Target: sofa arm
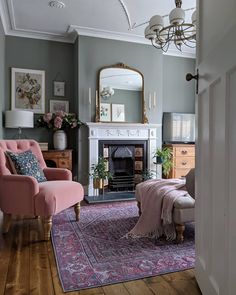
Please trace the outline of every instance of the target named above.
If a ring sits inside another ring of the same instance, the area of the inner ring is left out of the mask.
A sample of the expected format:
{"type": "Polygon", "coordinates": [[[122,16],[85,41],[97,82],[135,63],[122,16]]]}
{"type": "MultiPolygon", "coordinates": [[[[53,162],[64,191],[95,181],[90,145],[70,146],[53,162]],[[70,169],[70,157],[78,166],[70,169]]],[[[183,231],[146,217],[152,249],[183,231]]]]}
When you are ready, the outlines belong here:
{"type": "Polygon", "coordinates": [[[25,215],[27,214],[34,215],[34,197],[39,191],[39,186],[37,181],[34,177],[21,175],[3,175],[0,179],[0,207],[5,213],[14,214],[20,214],[25,215]]]}
{"type": "Polygon", "coordinates": [[[47,179],[47,180],[51,181],[52,180],[72,180],[72,174],[70,170],[62,168],[47,168],[49,167],[45,168],[44,169],[43,171],[47,179]]]}

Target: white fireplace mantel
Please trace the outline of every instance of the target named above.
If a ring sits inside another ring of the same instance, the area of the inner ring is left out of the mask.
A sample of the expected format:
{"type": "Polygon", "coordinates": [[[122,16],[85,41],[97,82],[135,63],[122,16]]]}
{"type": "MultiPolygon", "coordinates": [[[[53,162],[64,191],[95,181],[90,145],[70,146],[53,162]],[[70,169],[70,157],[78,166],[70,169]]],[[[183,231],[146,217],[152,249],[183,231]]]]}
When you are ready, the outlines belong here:
{"type": "MultiPolygon", "coordinates": [[[[156,171],[156,167],[153,161],[153,156],[157,147],[160,147],[161,143],[161,137],[160,139],[161,129],[161,124],[157,124],[125,123],[101,123],[87,122],[86,124],[89,129],[89,171],[91,172],[92,165],[97,163],[99,155],[99,141],[102,140],[139,140],[146,140],[148,144],[147,147],[148,151],[147,164],[147,168],[156,171]]],[[[90,196],[94,195],[94,192],[92,180],[90,178],[88,190],[88,195],[90,196]]]]}

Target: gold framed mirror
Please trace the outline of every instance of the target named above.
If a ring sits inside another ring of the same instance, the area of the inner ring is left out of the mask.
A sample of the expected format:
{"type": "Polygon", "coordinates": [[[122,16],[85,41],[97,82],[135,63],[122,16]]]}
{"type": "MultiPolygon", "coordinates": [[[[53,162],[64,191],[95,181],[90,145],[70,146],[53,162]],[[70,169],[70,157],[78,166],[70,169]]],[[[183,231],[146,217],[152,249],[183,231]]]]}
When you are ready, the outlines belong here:
{"type": "Polygon", "coordinates": [[[96,100],[96,122],[129,123],[148,123],[145,106],[144,95],[144,78],[142,73],[138,70],[121,63],[103,67],[98,71],[98,90],[96,100]]]}

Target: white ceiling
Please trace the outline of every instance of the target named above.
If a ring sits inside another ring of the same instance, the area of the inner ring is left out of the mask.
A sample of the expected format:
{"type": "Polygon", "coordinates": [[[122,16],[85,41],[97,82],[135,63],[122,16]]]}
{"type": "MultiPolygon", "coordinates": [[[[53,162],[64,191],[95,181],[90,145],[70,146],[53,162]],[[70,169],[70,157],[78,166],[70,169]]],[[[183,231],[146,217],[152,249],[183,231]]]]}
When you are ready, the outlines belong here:
{"type": "MultiPolygon", "coordinates": [[[[130,30],[130,26],[139,25],[148,21],[153,14],[167,15],[175,6],[174,0],[61,0],[65,3],[66,7],[62,9],[52,8],[48,6],[49,0],[0,0],[0,12],[5,32],[8,35],[45,39],[68,42],[74,42],[76,36],[75,31],[79,34],[83,35],[135,42],[149,44],[149,41],[144,38],[144,32],[146,24],[130,30]],[[123,7],[122,8],[122,1],[127,11],[130,21],[130,25],[129,23],[123,7]]],[[[182,8],[187,9],[195,7],[196,0],[183,0],[182,8]]],[[[193,56],[195,51],[188,48],[184,52],[184,56],[193,56]]],[[[193,11],[186,11],[186,20],[190,20],[193,11]]],[[[169,52],[176,56],[175,51],[169,50],[169,52]]],[[[168,22],[168,16],[164,19],[168,22]]]]}

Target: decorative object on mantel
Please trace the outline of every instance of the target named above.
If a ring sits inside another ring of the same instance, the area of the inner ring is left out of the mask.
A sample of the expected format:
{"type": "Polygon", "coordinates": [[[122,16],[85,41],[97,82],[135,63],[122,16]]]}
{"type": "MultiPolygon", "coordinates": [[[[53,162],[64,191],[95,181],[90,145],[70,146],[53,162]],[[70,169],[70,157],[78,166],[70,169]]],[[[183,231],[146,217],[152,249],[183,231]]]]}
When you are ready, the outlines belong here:
{"type": "Polygon", "coordinates": [[[171,11],[169,15],[169,19],[170,25],[164,26],[163,16],[158,15],[154,15],[150,20],[148,25],[145,30],[145,38],[151,41],[152,45],[157,49],[161,49],[165,52],[167,52],[171,43],[173,43],[178,50],[182,51],[182,44],[191,48],[196,48],[196,10],[193,12],[191,20],[192,20],[192,23],[185,23],[185,11],[181,8],[182,4],[182,0],[175,0],[176,8],[171,11]]]}
{"type": "Polygon", "coordinates": [[[106,93],[108,97],[108,95],[112,95],[114,89],[115,94],[112,98],[112,104],[117,105],[123,104],[125,109],[125,118],[123,115],[119,118],[114,115],[118,113],[113,111],[113,116],[112,122],[146,123],[147,123],[144,113],[144,78],[142,73],[138,70],[134,68],[128,66],[122,63],[118,63],[116,64],[102,67],[98,73],[98,82],[96,94],[96,122],[108,122],[108,120],[103,120],[100,110],[101,109],[101,105],[107,102],[106,93]]]}
{"type": "Polygon", "coordinates": [[[11,68],[11,109],[13,110],[17,109],[18,110],[30,110],[36,113],[45,113],[45,71],[42,71],[29,69],[11,68]]]}
{"type": "Polygon", "coordinates": [[[109,103],[100,103],[100,121],[103,122],[110,122],[111,120],[111,104],[109,103]]]}
{"type": "Polygon", "coordinates": [[[54,132],[53,139],[54,148],[58,150],[62,150],[66,149],[67,145],[67,136],[64,130],[67,129],[71,129],[80,127],[83,123],[77,118],[75,114],[70,113],[66,113],[62,111],[59,111],[55,113],[47,113],[39,117],[37,121],[37,127],[46,127],[47,129],[51,129],[56,132],[54,132]]]}
{"type": "Polygon", "coordinates": [[[148,124],[149,123],[146,113],[146,106],[145,101],[144,99],[143,106],[143,122],[144,124],[148,124]]]}

